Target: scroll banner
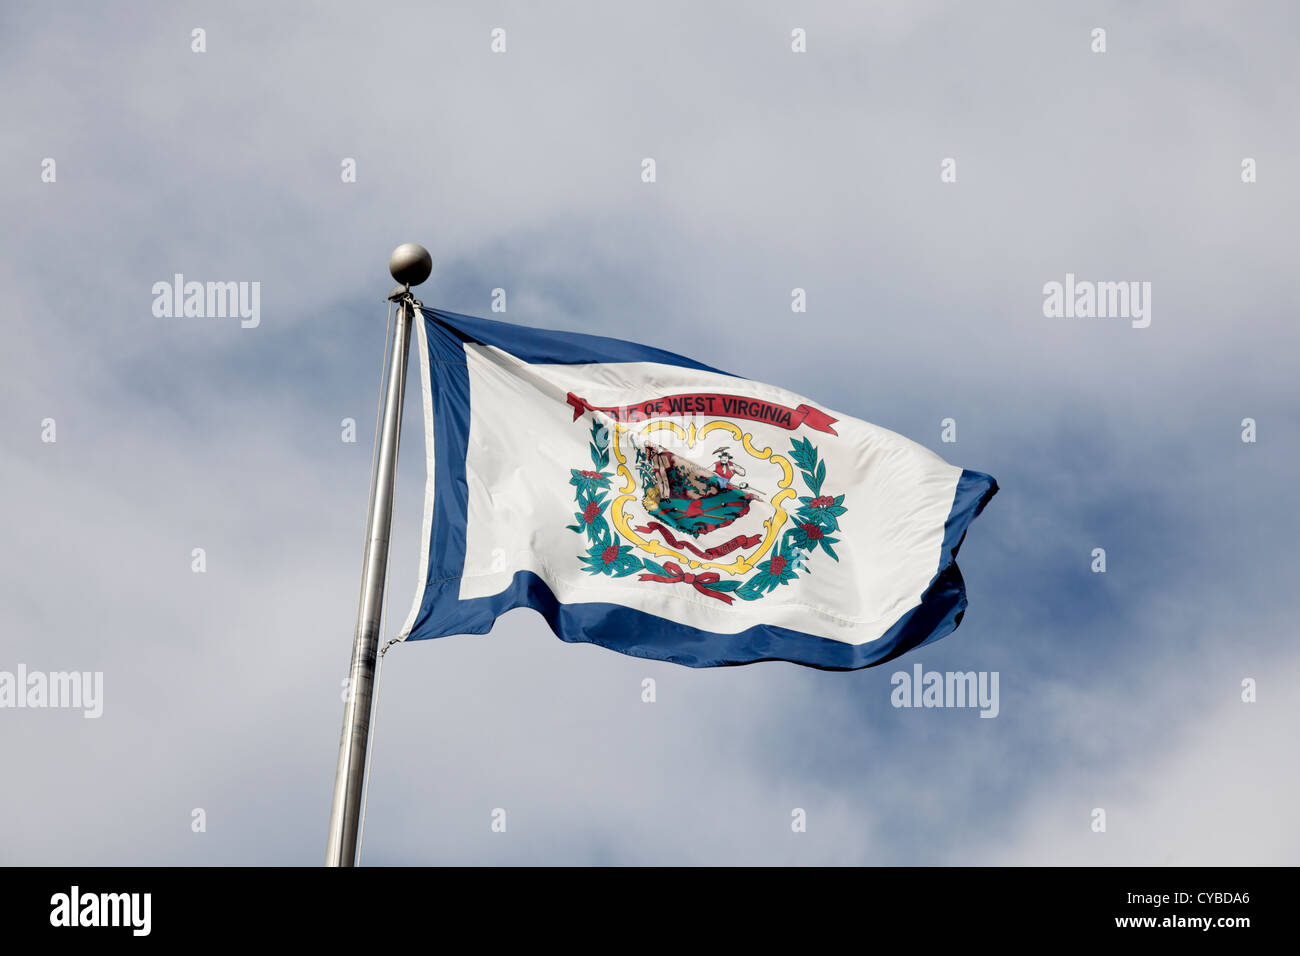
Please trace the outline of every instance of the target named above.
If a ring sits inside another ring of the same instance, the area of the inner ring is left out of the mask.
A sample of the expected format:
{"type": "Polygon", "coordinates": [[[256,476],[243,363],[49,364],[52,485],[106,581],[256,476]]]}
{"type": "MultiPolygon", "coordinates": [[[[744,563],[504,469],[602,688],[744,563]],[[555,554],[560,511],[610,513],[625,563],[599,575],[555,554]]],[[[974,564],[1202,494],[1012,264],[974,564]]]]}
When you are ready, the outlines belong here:
{"type": "Polygon", "coordinates": [[[666,527],[657,521],[651,521],[647,526],[636,526],[635,530],[643,534],[660,533],[668,544],[675,548],[688,550],[703,559],[711,561],[725,556],[738,548],[749,548],[763,540],[761,535],[744,535],[738,536],[720,545],[701,550],[689,542],[676,539],[666,527]]]}
{"type": "Polygon", "coordinates": [[[666,416],[712,415],[758,421],[793,430],[805,425],[813,429],[834,435],[839,434],[830,426],[838,420],[807,404],[801,404],[794,408],[771,402],[739,396],[714,393],[683,393],[623,406],[606,407],[594,406],[585,399],[569,392],[566,399],[574,410],[574,421],[578,419],[584,411],[601,412],[620,422],[638,422],[666,416]]]}

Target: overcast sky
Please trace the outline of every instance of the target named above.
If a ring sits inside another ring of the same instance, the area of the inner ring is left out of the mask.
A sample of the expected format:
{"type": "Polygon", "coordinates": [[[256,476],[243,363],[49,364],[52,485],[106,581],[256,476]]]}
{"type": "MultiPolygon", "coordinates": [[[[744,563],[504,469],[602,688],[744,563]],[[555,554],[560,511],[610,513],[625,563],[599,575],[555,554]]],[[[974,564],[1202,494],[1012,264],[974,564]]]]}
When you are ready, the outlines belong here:
{"type": "MultiPolygon", "coordinates": [[[[971,608],[956,634],[881,668],[833,674],[782,663],[697,671],[556,640],[535,612],[514,610],[490,634],[399,645],[384,662],[363,863],[1202,863],[1300,863],[1295,539],[1300,392],[1295,383],[1300,70],[1293,50],[1300,14],[1291,3],[600,3],[594,2],[387,4],[9,4],[0,13],[2,247],[0,671],[103,671],[104,712],[0,709],[0,864],[316,864],[322,862],[358,588],[391,248],[421,241],[436,260],[422,300],[449,310],[657,344],[898,431],[1002,486],[960,552],[971,608]],[[923,668],[1000,673],[1000,714],[890,707],[891,672],[923,668]],[[154,316],[152,286],[173,277],[261,282],[260,322],[154,316]],[[1151,321],[1043,317],[1043,285],[1078,279],[1151,282],[1151,321]],[[794,287],[807,289],[808,313],[791,314],[794,287]],[[496,287],[507,290],[507,315],[490,314],[496,287]],[[794,807],[807,810],[807,833],[790,831],[794,807]],[[956,419],[957,442],[940,442],[942,419],[956,419]],[[507,832],[490,832],[493,809],[507,810],[507,832]],[[1091,572],[1093,548],[1106,549],[1107,573],[1091,572]],[[643,678],[657,680],[657,702],[641,702],[643,678]],[[342,419],[357,420],[357,442],[341,441],[342,419]]],[[[415,387],[410,390],[392,557],[392,633],[416,587],[423,465],[415,387]]]]}

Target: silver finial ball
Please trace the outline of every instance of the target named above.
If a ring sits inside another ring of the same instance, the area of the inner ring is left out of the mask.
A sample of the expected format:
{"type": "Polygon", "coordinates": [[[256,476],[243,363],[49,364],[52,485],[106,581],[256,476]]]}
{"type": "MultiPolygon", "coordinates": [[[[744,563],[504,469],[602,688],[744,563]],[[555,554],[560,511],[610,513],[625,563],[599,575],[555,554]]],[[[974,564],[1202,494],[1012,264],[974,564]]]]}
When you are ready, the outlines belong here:
{"type": "Polygon", "coordinates": [[[432,272],[432,260],[428,251],[417,243],[405,243],[395,249],[390,258],[389,269],[394,279],[401,283],[413,286],[423,283],[432,272]]]}

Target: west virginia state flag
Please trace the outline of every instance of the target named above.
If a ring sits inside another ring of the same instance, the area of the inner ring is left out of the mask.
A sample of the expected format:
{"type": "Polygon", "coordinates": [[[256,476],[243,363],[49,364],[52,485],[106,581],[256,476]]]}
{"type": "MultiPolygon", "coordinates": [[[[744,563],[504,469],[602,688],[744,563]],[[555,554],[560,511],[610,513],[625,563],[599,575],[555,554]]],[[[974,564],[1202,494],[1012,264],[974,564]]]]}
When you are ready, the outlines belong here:
{"type": "Polygon", "coordinates": [[[534,607],[563,641],[595,643],[624,653],[699,667],[782,660],[828,669],[852,669],[881,663],[955,630],[967,606],[964,585],[954,560],[969,524],[997,490],[993,477],[956,467],[895,433],[827,409],[783,389],[740,378],[662,350],[608,338],[527,328],[425,308],[415,317],[428,465],[419,594],[399,637],[415,640],[486,631],[509,608],[534,607]]]}

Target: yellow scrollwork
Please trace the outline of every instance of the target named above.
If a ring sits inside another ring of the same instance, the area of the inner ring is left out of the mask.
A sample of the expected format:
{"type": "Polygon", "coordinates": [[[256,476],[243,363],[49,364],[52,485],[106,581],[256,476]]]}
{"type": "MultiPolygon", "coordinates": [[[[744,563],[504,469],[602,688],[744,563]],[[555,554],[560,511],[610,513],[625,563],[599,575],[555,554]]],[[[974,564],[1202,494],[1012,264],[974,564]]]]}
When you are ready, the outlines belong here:
{"type": "Polygon", "coordinates": [[[788,517],[782,505],[798,493],[791,487],[794,471],[789,460],[769,447],[760,450],[754,447],[751,435],[730,421],[713,421],[699,428],[692,421],[684,428],[675,423],[661,420],[644,425],[637,433],[643,438],[667,429],[690,449],[708,434],[720,430],[731,434],[755,460],[778,463],[783,472],[776,491],[768,502],[773,508],[773,515],[764,521],[765,534],[757,549],[748,555],[741,553],[730,563],[704,561],[669,548],[656,540],[644,538],[633,529],[624,507],[636,497],[637,483],[623,451],[621,436],[634,431],[624,423],[614,422],[618,434],[612,437],[611,444],[617,463],[617,473],[623,478],[623,485],[611,505],[611,518],[618,531],[638,548],[655,557],[667,557],[686,564],[692,569],[710,569],[737,575],[749,572],[773,548],[788,517]]]}

